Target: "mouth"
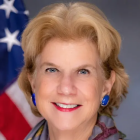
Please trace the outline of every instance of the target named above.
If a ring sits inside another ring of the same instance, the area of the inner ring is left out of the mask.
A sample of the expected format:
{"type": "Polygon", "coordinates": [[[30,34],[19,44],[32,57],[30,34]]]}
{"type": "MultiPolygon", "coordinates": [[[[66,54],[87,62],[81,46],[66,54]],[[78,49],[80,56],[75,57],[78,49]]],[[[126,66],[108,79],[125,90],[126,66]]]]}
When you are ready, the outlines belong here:
{"type": "Polygon", "coordinates": [[[64,112],[68,112],[73,111],[77,109],[83,105],[75,104],[71,104],[61,103],[57,103],[53,102],[53,104],[56,108],[57,109],[60,111],[64,112]]]}

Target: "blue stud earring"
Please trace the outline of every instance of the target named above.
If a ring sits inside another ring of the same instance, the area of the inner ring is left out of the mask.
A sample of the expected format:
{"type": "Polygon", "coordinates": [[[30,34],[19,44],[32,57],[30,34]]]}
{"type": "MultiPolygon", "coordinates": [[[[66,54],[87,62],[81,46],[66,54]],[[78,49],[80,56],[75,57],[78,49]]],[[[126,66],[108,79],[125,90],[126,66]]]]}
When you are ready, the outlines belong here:
{"type": "Polygon", "coordinates": [[[105,95],[103,99],[102,98],[101,106],[105,107],[107,105],[109,101],[109,95],[105,95]]]}
{"type": "Polygon", "coordinates": [[[35,93],[32,93],[32,101],[34,105],[35,106],[36,106],[35,93]]]}

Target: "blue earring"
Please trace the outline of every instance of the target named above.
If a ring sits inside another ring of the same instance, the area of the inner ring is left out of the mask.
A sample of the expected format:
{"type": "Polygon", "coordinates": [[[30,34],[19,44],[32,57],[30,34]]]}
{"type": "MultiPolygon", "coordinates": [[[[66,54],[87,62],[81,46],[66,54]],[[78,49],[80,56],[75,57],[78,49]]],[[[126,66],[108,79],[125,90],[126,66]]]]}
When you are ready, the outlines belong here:
{"type": "Polygon", "coordinates": [[[109,95],[105,95],[103,99],[102,98],[101,106],[105,107],[107,105],[109,101],[109,95]]]}
{"type": "Polygon", "coordinates": [[[35,93],[32,93],[32,101],[34,105],[35,106],[36,106],[35,93]]]}

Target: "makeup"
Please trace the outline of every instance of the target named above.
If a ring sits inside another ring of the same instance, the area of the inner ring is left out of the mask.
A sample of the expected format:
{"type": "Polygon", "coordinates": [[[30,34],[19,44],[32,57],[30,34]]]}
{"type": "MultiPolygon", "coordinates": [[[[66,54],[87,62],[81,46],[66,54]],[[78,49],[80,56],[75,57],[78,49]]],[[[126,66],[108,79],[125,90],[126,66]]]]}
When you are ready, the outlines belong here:
{"type": "Polygon", "coordinates": [[[63,103],[53,103],[53,104],[56,108],[57,109],[60,111],[65,112],[70,112],[78,109],[82,106],[80,105],[76,105],[63,103]]]}

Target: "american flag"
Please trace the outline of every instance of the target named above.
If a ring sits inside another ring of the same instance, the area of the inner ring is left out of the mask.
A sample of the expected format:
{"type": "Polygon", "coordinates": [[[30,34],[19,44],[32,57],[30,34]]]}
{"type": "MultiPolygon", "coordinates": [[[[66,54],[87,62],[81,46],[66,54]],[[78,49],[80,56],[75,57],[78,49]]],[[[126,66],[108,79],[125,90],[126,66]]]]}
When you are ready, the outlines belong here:
{"type": "Polygon", "coordinates": [[[17,77],[24,63],[23,62],[23,52],[20,45],[21,34],[23,31],[28,22],[28,11],[24,9],[23,1],[21,0],[0,0],[0,140],[20,140],[24,139],[24,138],[31,129],[40,119],[40,118],[35,117],[31,112],[30,108],[22,92],[19,88],[17,82],[17,77]]]}

